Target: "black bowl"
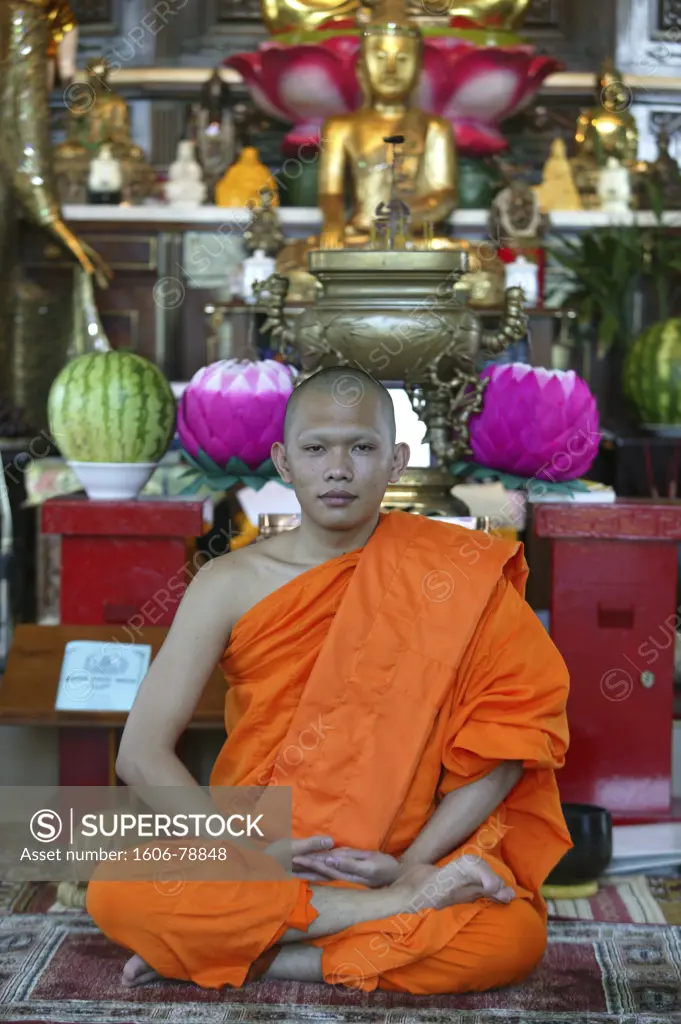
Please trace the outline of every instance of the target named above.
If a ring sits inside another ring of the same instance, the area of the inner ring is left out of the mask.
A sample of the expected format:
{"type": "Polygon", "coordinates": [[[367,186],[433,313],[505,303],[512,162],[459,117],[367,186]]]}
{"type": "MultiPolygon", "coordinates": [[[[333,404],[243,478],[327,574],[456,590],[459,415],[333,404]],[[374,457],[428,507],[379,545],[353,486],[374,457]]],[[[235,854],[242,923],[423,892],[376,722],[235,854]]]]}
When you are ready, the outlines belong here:
{"type": "Polygon", "coordinates": [[[612,860],[612,819],[609,811],[600,807],[583,804],[563,804],[562,809],[574,847],[565,855],[546,880],[546,885],[573,885],[596,880],[605,870],[612,860]]]}

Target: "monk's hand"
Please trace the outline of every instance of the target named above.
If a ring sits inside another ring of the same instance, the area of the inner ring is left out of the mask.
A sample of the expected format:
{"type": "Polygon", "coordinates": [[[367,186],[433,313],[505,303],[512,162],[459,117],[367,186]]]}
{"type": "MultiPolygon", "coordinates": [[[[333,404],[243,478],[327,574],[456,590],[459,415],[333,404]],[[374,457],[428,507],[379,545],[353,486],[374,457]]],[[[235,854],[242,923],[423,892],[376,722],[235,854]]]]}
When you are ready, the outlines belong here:
{"type": "Polygon", "coordinates": [[[489,899],[495,902],[507,904],[515,899],[515,894],[481,857],[470,862],[466,857],[451,861],[442,867],[417,863],[401,873],[392,887],[404,895],[405,908],[415,913],[425,908],[442,909],[456,904],[469,903],[482,899],[489,899]]]}
{"type": "Polygon", "coordinates": [[[304,877],[296,868],[296,861],[298,857],[323,853],[332,849],[334,844],[333,838],[329,836],[314,836],[302,839],[283,838],[271,844],[265,849],[265,854],[277,860],[282,866],[288,867],[290,863],[294,874],[304,877]]]}
{"type": "Polygon", "coordinates": [[[319,853],[297,856],[293,859],[293,868],[296,872],[300,870],[312,871],[326,879],[350,882],[373,888],[378,888],[392,884],[400,875],[402,868],[399,862],[392,856],[376,851],[369,851],[345,847],[335,848],[331,853],[319,853]]]}

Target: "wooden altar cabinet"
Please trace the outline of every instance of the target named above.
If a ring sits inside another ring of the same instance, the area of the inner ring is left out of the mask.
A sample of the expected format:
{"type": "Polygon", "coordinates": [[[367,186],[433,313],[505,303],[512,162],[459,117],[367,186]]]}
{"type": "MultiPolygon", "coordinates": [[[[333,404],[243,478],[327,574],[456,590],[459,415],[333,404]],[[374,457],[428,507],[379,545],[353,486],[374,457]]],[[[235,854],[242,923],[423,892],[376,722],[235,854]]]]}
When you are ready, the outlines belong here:
{"type": "Polygon", "coordinates": [[[679,621],[677,591],[677,546],[681,538],[681,503],[622,500],[610,505],[548,504],[535,507],[535,533],[551,542],[550,632],[570,671],[571,691],[568,704],[571,744],[566,764],[558,778],[562,801],[591,803],[609,808],[617,822],[654,820],[672,816],[672,744],[675,629],[679,621]]]}
{"type": "Polygon", "coordinates": [[[25,627],[21,638],[15,635],[0,699],[0,720],[10,722],[59,724],[59,785],[115,785],[115,725],[127,716],[75,711],[64,713],[53,710],[64,647],[61,641],[70,628],[69,639],[104,639],[103,647],[114,642],[143,643],[150,632],[154,656],[160,646],[160,628],[171,626],[178,604],[198,563],[195,559],[195,540],[205,531],[205,508],[202,500],[142,499],[131,501],[89,501],[82,496],[49,499],[42,507],[41,531],[61,537],[60,627],[25,627]],[[41,683],[34,685],[34,693],[18,700],[17,679],[28,675],[26,637],[37,645],[31,660],[41,683]]]}

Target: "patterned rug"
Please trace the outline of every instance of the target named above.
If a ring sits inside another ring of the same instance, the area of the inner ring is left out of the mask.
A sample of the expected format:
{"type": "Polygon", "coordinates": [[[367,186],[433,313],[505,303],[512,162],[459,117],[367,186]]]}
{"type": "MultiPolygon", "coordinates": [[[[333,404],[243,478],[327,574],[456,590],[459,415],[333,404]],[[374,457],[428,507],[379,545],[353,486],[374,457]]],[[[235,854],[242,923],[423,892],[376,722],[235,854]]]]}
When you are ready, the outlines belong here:
{"type": "Polygon", "coordinates": [[[605,885],[592,900],[553,904],[549,935],[549,948],[540,966],[523,985],[485,994],[426,998],[384,993],[367,995],[342,988],[297,983],[259,982],[240,990],[208,991],[186,984],[160,983],[131,990],[122,989],[119,978],[127,954],[107,941],[82,910],[65,910],[55,899],[54,886],[0,886],[0,1022],[13,1024],[234,1024],[505,1024],[681,1024],[681,927],[668,924],[670,915],[681,908],[681,879],[632,878],[605,885]],[[573,919],[580,912],[587,920],[573,919]]]}

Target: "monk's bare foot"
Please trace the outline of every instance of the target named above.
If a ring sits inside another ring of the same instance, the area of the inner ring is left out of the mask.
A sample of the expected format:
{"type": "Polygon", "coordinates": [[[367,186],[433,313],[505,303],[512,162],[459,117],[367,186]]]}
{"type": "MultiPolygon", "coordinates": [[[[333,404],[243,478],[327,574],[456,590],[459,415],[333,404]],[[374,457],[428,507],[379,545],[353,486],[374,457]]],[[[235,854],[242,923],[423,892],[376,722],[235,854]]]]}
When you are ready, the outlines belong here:
{"type": "Polygon", "coordinates": [[[502,903],[510,903],[515,897],[513,890],[505,885],[504,881],[480,858],[470,858],[462,857],[440,868],[429,865],[416,865],[406,871],[394,885],[404,896],[411,911],[416,912],[425,908],[441,909],[456,904],[467,903],[486,898],[502,903]]]}
{"type": "Polygon", "coordinates": [[[308,982],[323,982],[322,963],[322,949],[302,943],[282,947],[266,972],[265,977],[271,979],[308,982]]]}
{"type": "Polygon", "coordinates": [[[160,975],[146,964],[146,963],[139,955],[135,955],[126,962],[123,971],[122,981],[124,986],[129,987],[137,986],[149,983],[159,979],[160,975]]]}

